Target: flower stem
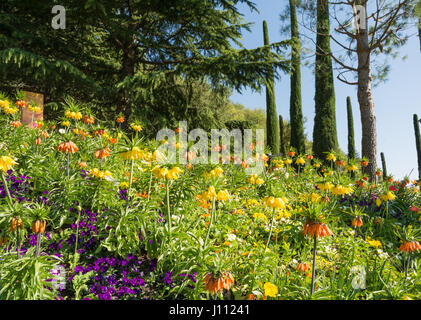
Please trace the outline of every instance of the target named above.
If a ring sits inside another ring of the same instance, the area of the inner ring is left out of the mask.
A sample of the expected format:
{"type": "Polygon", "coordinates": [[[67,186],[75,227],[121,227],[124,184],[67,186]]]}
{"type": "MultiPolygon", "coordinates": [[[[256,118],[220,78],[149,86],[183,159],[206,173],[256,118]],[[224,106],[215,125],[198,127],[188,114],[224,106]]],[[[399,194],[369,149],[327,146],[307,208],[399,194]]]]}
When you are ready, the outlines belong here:
{"type": "Polygon", "coordinates": [[[7,183],[3,172],[1,174],[2,180],[4,187],[5,190],[8,198],[8,203],[11,210],[13,207],[13,203],[12,198],[10,194],[10,191],[9,191],[7,183]]]}
{"type": "Polygon", "coordinates": [[[314,235],[314,239],[313,254],[313,262],[312,277],[311,288],[310,295],[312,296],[314,292],[315,283],[315,279],[316,261],[316,257],[317,243],[317,239],[316,235],[314,235]]]}
{"type": "Polygon", "coordinates": [[[36,250],[36,254],[35,258],[38,258],[40,250],[41,238],[41,233],[38,232],[37,235],[37,241],[36,250]]]}
{"type": "Polygon", "coordinates": [[[76,233],[75,249],[74,254],[74,265],[76,265],[76,257],[78,244],[79,232],[79,224],[81,211],[77,210],[79,211],[78,216],[76,223],[77,228],[76,233]]]}
{"type": "Polygon", "coordinates": [[[70,155],[71,154],[67,153],[67,175],[69,178],[70,174],[70,155]]]}
{"type": "Polygon", "coordinates": [[[211,217],[210,224],[209,224],[207,233],[204,243],[204,249],[206,246],[206,244],[209,237],[210,231],[213,221],[215,206],[215,197],[213,197],[212,200],[212,206],[211,217]]]}
{"type": "Polygon", "coordinates": [[[270,241],[272,232],[274,219],[275,215],[275,208],[273,208],[273,210],[271,222],[269,234],[267,242],[266,241],[265,251],[265,253],[267,249],[270,241]]]}
{"type": "Polygon", "coordinates": [[[410,252],[408,252],[407,263],[406,261],[405,276],[405,280],[407,279],[409,266],[410,262],[410,252]]]}
{"type": "Polygon", "coordinates": [[[20,237],[19,228],[19,224],[16,228],[17,236],[17,257],[19,260],[19,256],[20,242],[20,237]]]}
{"type": "Polygon", "coordinates": [[[168,224],[168,231],[169,241],[171,238],[171,216],[170,207],[169,190],[169,182],[167,179],[166,184],[166,196],[167,206],[168,224]]]}
{"type": "Polygon", "coordinates": [[[149,202],[150,194],[151,187],[152,183],[152,171],[150,174],[149,186],[148,187],[147,202],[149,202]]]}
{"type": "Polygon", "coordinates": [[[133,173],[134,164],[134,160],[132,158],[131,162],[130,179],[129,183],[129,187],[127,197],[127,203],[129,202],[131,190],[132,185],[133,173]]]}

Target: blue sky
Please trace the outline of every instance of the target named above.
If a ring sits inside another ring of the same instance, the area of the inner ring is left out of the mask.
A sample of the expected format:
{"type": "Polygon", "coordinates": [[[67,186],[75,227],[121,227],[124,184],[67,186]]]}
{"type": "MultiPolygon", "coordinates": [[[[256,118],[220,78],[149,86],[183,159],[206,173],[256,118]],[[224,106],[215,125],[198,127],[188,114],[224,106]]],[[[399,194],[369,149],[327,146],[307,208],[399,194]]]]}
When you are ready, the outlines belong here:
{"type": "MultiPolygon", "coordinates": [[[[391,71],[386,82],[380,84],[373,89],[373,96],[377,121],[378,153],[384,152],[387,164],[388,173],[399,179],[410,173],[413,168],[411,179],[418,179],[417,161],[413,122],[413,114],[417,113],[421,117],[421,55],[418,37],[412,37],[405,46],[400,49],[401,56],[407,56],[405,62],[401,59],[391,60],[391,71]]],[[[252,12],[246,7],[241,5],[239,8],[246,21],[253,22],[252,32],[243,32],[243,43],[246,48],[254,48],[263,45],[263,33],[262,24],[265,19],[268,24],[270,42],[276,42],[286,39],[280,33],[281,24],[279,16],[289,1],[283,0],[254,0],[260,13],[252,12]]],[[[339,147],[347,153],[347,130],[346,97],[350,95],[352,103],[354,120],[355,140],[357,152],[361,155],[361,125],[356,86],[349,86],[337,80],[335,75],[336,115],[339,147]]],[[[302,66],[302,94],[303,114],[307,119],[305,130],[307,137],[312,140],[314,117],[314,76],[311,69],[302,66]]],[[[275,85],[277,112],[282,115],[285,119],[289,119],[290,80],[288,75],[284,75],[275,85]]],[[[242,104],[251,109],[265,109],[266,103],[264,90],[260,93],[249,90],[243,90],[241,94],[236,91],[231,97],[231,101],[242,104]]],[[[379,155],[377,165],[381,167],[379,155]]]]}

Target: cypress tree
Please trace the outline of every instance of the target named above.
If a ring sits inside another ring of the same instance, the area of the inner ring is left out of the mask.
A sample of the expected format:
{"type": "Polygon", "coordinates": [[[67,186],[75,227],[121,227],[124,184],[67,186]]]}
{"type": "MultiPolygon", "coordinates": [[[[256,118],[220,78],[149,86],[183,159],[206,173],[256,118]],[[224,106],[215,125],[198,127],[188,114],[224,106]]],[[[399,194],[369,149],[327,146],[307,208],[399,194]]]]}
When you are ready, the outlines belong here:
{"type": "Polygon", "coordinates": [[[420,129],[418,117],[415,113],[414,115],[413,118],[414,123],[415,137],[417,153],[418,163],[418,168],[419,178],[417,179],[421,180],[421,142],[420,129]]]}
{"type": "Polygon", "coordinates": [[[285,156],[287,151],[286,144],[284,133],[284,128],[282,115],[279,115],[279,119],[280,135],[280,153],[285,156]]]}
{"type": "Polygon", "coordinates": [[[353,117],[351,101],[350,97],[348,96],[346,102],[347,100],[347,109],[348,129],[348,158],[351,159],[355,159],[356,154],[355,149],[354,132],[353,117]]]}
{"type": "Polygon", "coordinates": [[[295,148],[298,154],[305,154],[305,143],[302,108],[301,89],[301,73],[300,66],[301,62],[300,51],[300,43],[296,11],[296,0],[289,0],[291,25],[291,38],[294,42],[292,49],[292,55],[291,60],[293,71],[291,76],[290,97],[290,118],[291,132],[290,145],[295,148]]]}
{"type": "Polygon", "coordinates": [[[314,155],[321,159],[325,159],[325,152],[332,150],[336,151],[338,149],[336,124],[335,105],[335,97],[333,77],[332,60],[329,54],[331,53],[330,44],[329,17],[329,7],[328,0],[317,0],[317,27],[316,50],[315,79],[315,113],[313,137],[313,151],[314,155]]]}
{"type": "MultiPolygon", "coordinates": [[[[267,72],[266,83],[266,120],[267,140],[267,144],[271,150],[272,154],[279,154],[279,139],[280,137],[279,132],[278,119],[276,111],[275,97],[274,92],[274,80],[273,69],[267,72]]],[[[269,41],[268,30],[266,21],[263,21],[263,27],[264,45],[267,46],[269,45],[269,41]]],[[[267,49],[267,55],[269,55],[269,49],[267,49]]]]}
{"type": "Polygon", "coordinates": [[[383,176],[383,180],[386,180],[387,178],[387,171],[385,157],[383,152],[381,152],[381,160],[382,164],[383,176]]]}

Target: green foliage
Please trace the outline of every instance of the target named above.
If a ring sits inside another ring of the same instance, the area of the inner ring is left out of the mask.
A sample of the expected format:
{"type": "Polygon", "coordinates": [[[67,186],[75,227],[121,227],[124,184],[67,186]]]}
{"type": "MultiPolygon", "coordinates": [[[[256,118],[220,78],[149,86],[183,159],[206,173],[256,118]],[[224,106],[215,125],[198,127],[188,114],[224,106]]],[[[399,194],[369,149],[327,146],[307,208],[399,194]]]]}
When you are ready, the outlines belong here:
{"type": "Polygon", "coordinates": [[[414,130],[415,134],[415,140],[417,153],[418,165],[419,178],[421,181],[421,142],[420,127],[418,117],[415,113],[413,117],[414,130]]]}
{"type": "Polygon", "coordinates": [[[289,0],[291,24],[291,37],[293,41],[292,48],[292,65],[291,84],[290,107],[291,140],[290,145],[296,150],[298,154],[304,154],[306,150],[305,147],[305,141],[302,110],[301,87],[301,66],[300,43],[297,19],[296,10],[296,6],[294,0],[289,0]]]}
{"type": "Polygon", "coordinates": [[[203,117],[206,126],[218,127],[224,124],[217,121],[211,109],[203,109],[191,88],[211,84],[212,90],[223,91],[225,85],[239,90],[249,87],[259,91],[265,84],[267,74],[279,78],[279,71],[288,71],[288,62],[281,54],[288,42],[267,44],[272,49],[268,55],[267,47],[245,50],[240,43],[243,31],[250,31],[250,24],[243,19],[236,6],[243,4],[255,11],[254,3],[247,0],[224,1],[174,0],[167,6],[156,0],[136,0],[125,2],[114,0],[102,1],[92,0],[86,1],[66,0],[61,3],[66,9],[66,28],[62,30],[53,30],[50,23],[51,7],[50,3],[26,3],[16,0],[6,0],[0,6],[0,26],[4,31],[0,37],[0,77],[2,84],[0,89],[9,92],[19,89],[45,93],[46,117],[56,117],[59,111],[54,108],[68,93],[84,103],[93,103],[92,110],[101,115],[102,120],[112,120],[113,112],[122,112],[127,120],[122,126],[127,126],[133,113],[133,119],[147,119],[151,134],[165,126],[174,126],[180,120],[187,120],[197,127],[203,117]]]}
{"type": "Polygon", "coordinates": [[[52,271],[58,265],[59,259],[53,256],[41,256],[34,258],[35,248],[30,248],[23,258],[16,259],[16,253],[11,252],[3,255],[0,261],[0,299],[27,300],[40,300],[53,299],[55,292],[51,282],[45,281],[54,278],[52,271]]]}
{"type": "Polygon", "coordinates": [[[387,178],[387,170],[385,157],[383,152],[380,153],[381,157],[382,166],[383,176],[383,180],[386,180],[387,178]]]}
{"type": "MultiPolygon", "coordinates": [[[[278,154],[280,145],[279,144],[279,128],[275,99],[274,84],[273,67],[268,65],[266,80],[266,117],[267,145],[270,149],[273,154],[278,154]]],[[[266,21],[263,21],[263,29],[264,45],[269,47],[269,40],[268,29],[266,21]]],[[[269,48],[268,50],[267,57],[269,61],[269,48]]]]}
{"type": "Polygon", "coordinates": [[[285,131],[284,125],[284,121],[281,114],[280,116],[279,114],[280,137],[280,152],[282,155],[286,155],[287,149],[286,144],[286,140],[284,131],[285,131]]]}
{"type": "Polygon", "coordinates": [[[333,150],[337,151],[338,147],[336,125],[335,102],[335,97],[332,64],[332,60],[329,54],[331,51],[330,47],[329,26],[329,4],[327,0],[317,0],[317,29],[316,52],[315,79],[315,113],[313,137],[313,151],[314,155],[321,159],[324,159],[324,153],[333,150]]]}
{"type": "Polygon", "coordinates": [[[354,128],[353,117],[351,101],[350,97],[348,96],[346,101],[347,103],[347,110],[348,130],[348,158],[351,159],[355,159],[356,157],[355,145],[354,136],[354,128]]]}

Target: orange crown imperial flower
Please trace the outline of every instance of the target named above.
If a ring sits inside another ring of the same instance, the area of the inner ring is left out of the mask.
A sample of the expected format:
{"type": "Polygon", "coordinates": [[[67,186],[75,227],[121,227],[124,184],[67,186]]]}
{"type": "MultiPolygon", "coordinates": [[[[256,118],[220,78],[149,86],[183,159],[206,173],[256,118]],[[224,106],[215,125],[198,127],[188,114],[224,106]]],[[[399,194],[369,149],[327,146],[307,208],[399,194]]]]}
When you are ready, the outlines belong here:
{"type": "Polygon", "coordinates": [[[12,121],[10,124],[11,126],[16,128],[22,126],[22,123],[19,121],[12,121]]]}
{"type": "Polygon", "coordinates": [[[69,153],[74,153],[78,151],[79,150],[75,143],[71,142],[73,141],[70,141],[66,142],[60,143],[58,147],[57,146],[57,150],[62,152],[69,153]]]}
{"type": "Polygon", "coordinates": [[[352,226],[355,227],[361,227],[363,225],[363,221],[362,221],[361,217],[357,217],[353,219],[352,222],[352,226]]]}
{"type": "Polygon", "coordinates": [[[20,107],[23,108],[27,107],[27,103],[26,102],[22,100],[17,100],[15,104],[20,107]]]}
{"type": "Polygon", "coordinates": [[[122,123],[126,120],[125,119],[122,115],[120,118],[119,116],[116,120],[117,123],[122,123]]]}
{"type": "Polygon", "coordinates": [[[335,163],[337,166],[345,166],[345,160],[336,160],[335,163]]]}
{"type": "Polygon", "coordinates": [[[84,162],[80,162],[78,163],[79,167],[84,168],[86,168],[88,166],[86,162],[82,161],[84,162]]]}
{"type": "Polygon", "coordinates": [[[326,224],[318,222],[312,222],[308,220],[304,223],[303,230],[303,234],[306,235],[318,237],[323,237],[333,235],[333,233],[326,224]]]}
{"type": "Polygon", "coordinates": [[[310,269],[310,265],[306,263],[298,263],[297,268],[300,271],[305,272],[309,270],[310,269]]]}
{"type": "Polygon", "coordinates": [[[204,279],[205,285],[205,290],[211,293],[215,294],[220,291],[224,289],[229,290],[234,282],[234,278],[230,272],[227,272],[223,274],[218,278],[216,278],[210,273],[207,274],[204,279]]]}
{"type": "Polygon", "coordinates": [[[399,250],[403,252],[413,252],[421,249],[421,246],[419,242],[417,241],[409,241],[404,243],[400,246],[399,250]]]}
{"type": "Polygon", "coordinates": [[[100,136],[105,134],[106,132],[106,130],[104,129],[100,129],[95,131],[94,130],[94,135],[96,136],[100,136]]]}
{"type": "Polygon", "coordinates": [[[107,146],[106,148],[101,150],[97,150],[95,153],[95,158],[100,159],[110,156],[110,150],[107,146]]]}
{"type": "Polygon", "coordinates": [[[83,122],[87,124],[92,124],[96,121],[95,120],[92,116],[85,115],[84,117],[83,115],[82,122],[83,122]]]}

